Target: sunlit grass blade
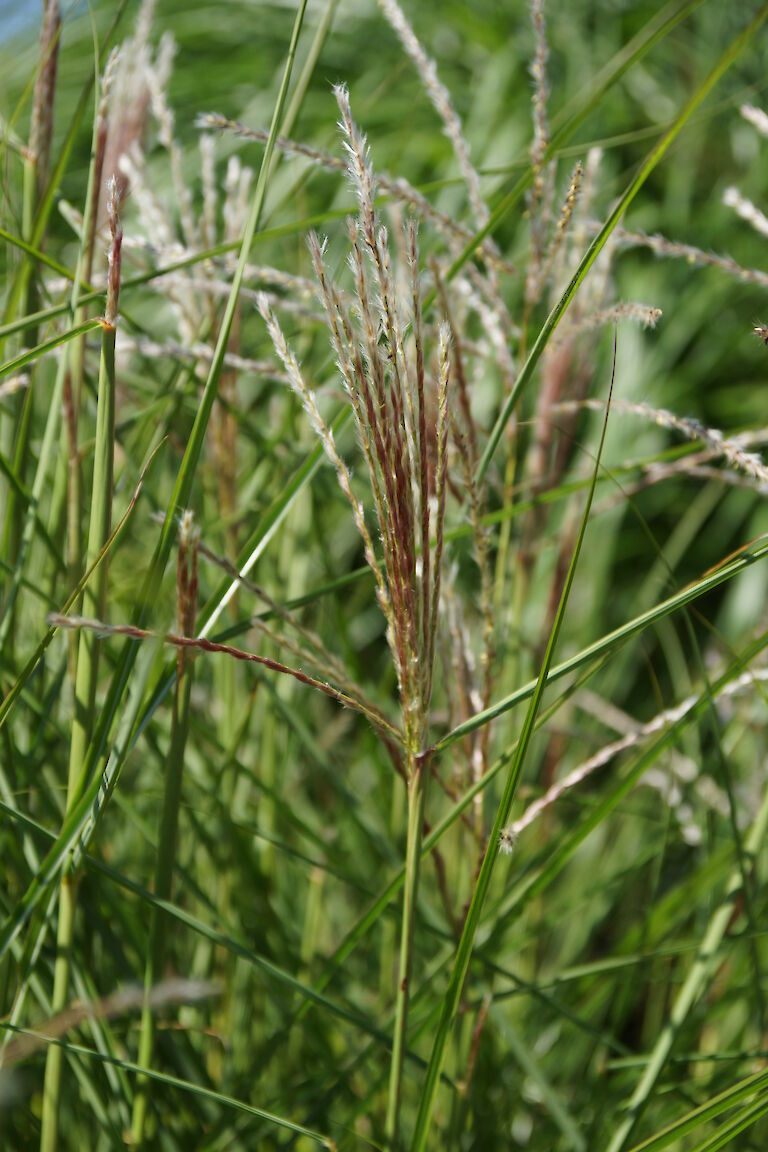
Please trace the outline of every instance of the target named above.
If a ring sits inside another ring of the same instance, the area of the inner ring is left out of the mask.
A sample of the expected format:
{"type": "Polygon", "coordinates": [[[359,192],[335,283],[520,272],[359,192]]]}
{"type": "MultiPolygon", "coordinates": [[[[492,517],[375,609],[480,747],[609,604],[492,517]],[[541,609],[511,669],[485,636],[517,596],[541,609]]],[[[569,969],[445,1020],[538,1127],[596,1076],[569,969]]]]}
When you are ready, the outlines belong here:
{"type": "MultiPolygon", "coordinates": [[[[727,581],[768,556],[768,543],[758,543],[739,552],[736,559],[728,560],[697,581],[584,648],[579,653],[555,666],[549,672],[547,682],[551,683],[617,647],[629,637],[642,631],[679,609],[692,603],[712,589],[727,581]]],[[[530,681],[487,709],[471,717],[435,743],[433,750],[438,752],[448,747],[464,736],[498,717],[532,695],[536,681],[530,681]]]]}
{"type": "MultiPolygon", "coordinates": [[[[177,678],[172,713],[170,739],[159,823],[154,892],[161,899],[169,900],[173,889],[185,753],[189,729],[193,665],[188,653],[180,649],[177,661],[177,678]]],[[[149,936],[144,976],[145,1002],[142,1010],[138,1062],[144,1069],[152,1066],[155,1050],[155,1016],[151,1002],[154,988],[161,979],[166,961],[167,939],[167,919],[154,905],[151,912],[149,936]]],[[[180,634],[194,636],[198,585],[198,548],[199,532],[191,514],[186,513],[180,526],[177,565],[177,617],[180,634]]],[[[133,1144],[139,1148],[143,1145],[150,1087],[146,1078],[140,1076],[134,1098],[131,1128],[133,1144]]]]}
{"type": "Polygon", "coordinates": [[[70,341],[78,338],[102,326],[104,322],[98,318],[93,318],[73,327],[65,332],[52,337],[33,348],[26,350],[10,360],[0,365],[0,378],[16,373],[25,366],[35,361],[44,355],[55,350],[70,341]]]}
{"type": "MultiPolygon", "coordinates": [[[[73,280],[74,276],[71,270],[48,254],[28,243],[21,237],[15,235],[4,228],[0,227],[0,239],[32,258],[35,263],[43,265],[53,271],[58,275],[68,280],[73,280]]],[[[47,316],[45,311],[34,315],[39,316],[47,316]]],[[[26,316],[24,320],[30,320],[32,317],[26,316]]]]}
{"type": "Polygon", "coordinates": [[[693,1148],[691,1152],[717,1152],[721,1149],[731,1145],[735,1138],[745,1132],[754,1125],[768,1113],[768,1102],[761,1100],[743,1109],[733,1118],[723,1123],[714,1136],[699,1143],[693,1148]]]}
{"type": "MultiPolygon", "coordinates": [[[[116,185],[113,178],[110,207],[110,226],[112,235],[106,317],[101,323],[102,339],[98,386],[93,478],[87,548],[87,563],[91,568],[103,553],[111,534],[114,477],[116,388],[115,351],[122,236],[118,221],[116,185]]],[[[100,643],[95,635],[82,634],[79,639],[74,688],[74,715],[72,721],[66,803],[68,811],[78,801],[88,781],[83,772],[85,756],[95,721],[100,643]]],[[[76,876],[66,872],[61,883],[52,1011],[55,1015],[63,1010],[69,997],[70,969],[76,910],[76,876]]],[[[46,1062],[41,1130],[41,1152],[54,1152],[58,1146],[59,1109],[62,1068],[62,1050],[54,1046],[49,1051],[46,1062]]],[[[101,616],[105,612],[108,584],[108,564],[105,556],[85,590],[85,608],[101,616]]]]}
{"type": "Polygon", "coordinates": [[[680,1119],[669,1125],[660,1132],[633,1146],[630,1152],[659,1152],[676,1144],[686,1136],[735,1106],[742,1101],[748,1099],[765,1087],[768,1082],[768,1072],[764,1071],[754,1074],[726,1089],[710,1100],[692,1110],[680,1119]]]}

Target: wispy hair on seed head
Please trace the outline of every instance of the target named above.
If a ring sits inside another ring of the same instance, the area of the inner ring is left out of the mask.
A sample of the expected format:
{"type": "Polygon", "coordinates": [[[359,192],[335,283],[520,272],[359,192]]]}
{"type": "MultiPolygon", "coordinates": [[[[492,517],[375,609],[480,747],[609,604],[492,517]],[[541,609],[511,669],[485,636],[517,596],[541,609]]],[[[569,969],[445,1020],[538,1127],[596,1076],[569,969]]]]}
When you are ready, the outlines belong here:
{"type": "Polygon", "coordinates": [[[408,222],[402,247],[408,267],[409,298],[401,299],[387,230],[377,219],[374,204],[375,178],[365,137],[353,119],[347,87],[338,84],[334,90],[340,113],[339,125],[346,157],[346,169],[358,202],[358,216],[347,224],[350,244],[349,267],[354,283],[353,307],[331,277],[324,261],[324,243],[310,233],[309,248],[336,365],[353,411],[358,438],[366,465],[382,553],[379,561],[361,501],[353,492],[350,474],[264,295],[258,301],[275,350],[332,463],[363,542],[366,559],[375,576],[400,690],[406,744],[413,754],[422,750],[426,739],[438,617],[447,478],[448,392],[450,369],[450,330],[445,323],[438,330],[436,395],[438,416],[434,425],[427,415],[427,360],[421,310],[416,226],[408,222]],[[430,459],[437,462],[430,476],[430,459]]]}

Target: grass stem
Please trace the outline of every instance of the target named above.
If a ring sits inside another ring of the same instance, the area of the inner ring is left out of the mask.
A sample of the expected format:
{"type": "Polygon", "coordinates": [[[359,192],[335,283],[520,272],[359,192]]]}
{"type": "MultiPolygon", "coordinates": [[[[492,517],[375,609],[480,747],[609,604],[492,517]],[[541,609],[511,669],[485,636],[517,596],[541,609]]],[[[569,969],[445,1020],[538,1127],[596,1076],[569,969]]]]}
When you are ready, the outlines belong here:
{"type": "Polygon", "coordinates": [[[398,971],[392,1049],[385,1129],[388,1147],[392,1150],[398,1148],[403,1065],[407,1039],[407,1020],[413,957],[413,946],[417,892],[422,849],[425,797],[429,773],[429,765],[413,755],[408,766],[408,813],[405,873],[398,971]]]}
{"type": "MultiPolygon", "coordinates": [[[[87,558],[89,567],[96,560],[110,536],[112,511],[115,428],[115,354],[117,299],[119,284],[121,233],[117,224],[115,205],[112,223],[113,238],[107,306],[107,318],[103,323],[98,390],[95,453],[87,558]]],[[[75,685],[75,704],[71,735],[66,809],[67,815],[81,798],[87,785],[86,754],[94,725],[100,642],[95,634],[83,631],[79,638],[75,685]]],[[[77,880],[65,863],[60,894],[54,988],[51,1011],[55,1014],[64,1010],[68,998],[76,903],[77,880]]],[[[46,1058],[40,1147],[42,1152],[56,1152],[58,1144],[63,1049],[51,1045],[46,1058]]],[[[109,565],[101,563],[83,592],[86,609],[103,615],[105,610],[109,565]]]]}
{"type": "MultiPolygon", "coordinates": [[[[192,683],[191,662],[182,651],[180,658],[181,670],[176,682],[164,794],[159,829],[154,891],[159,900],[167,900],[171,898],[176,849],[184,754],[189,726],[189,714],[192,683]]],[[[137,1062],[142,1069],[151,1070],[155,1043],[155,1021],[154,1010],[148,998],[154,986],[161,979],[165,960],[167,932],[167,915],[154,903],[151,910],[149,941],[145,971],[145,1001],[142,1012],[140,1041],[137,1062]]],[[[132,1143],[136,1149],[144,1146],[150,1082],[146,1076],[139,1076],[134,1099],[131,1129],[132,1143]]]]}

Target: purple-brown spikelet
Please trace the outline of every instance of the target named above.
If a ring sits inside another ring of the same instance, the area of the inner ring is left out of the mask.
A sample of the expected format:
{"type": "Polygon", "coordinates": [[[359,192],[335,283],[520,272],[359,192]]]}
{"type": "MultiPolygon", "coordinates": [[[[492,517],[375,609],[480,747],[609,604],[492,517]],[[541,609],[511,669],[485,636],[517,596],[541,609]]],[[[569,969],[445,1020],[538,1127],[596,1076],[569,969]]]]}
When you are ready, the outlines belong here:
{"type": "Polygon", "coordinates": [[[42,196],[48,181],[53,130],[55,89],[61,28],[61,18],[58,0],[50,0],[46,8],[40,43],[40,63],[36,78],[30,127],[29,149],[36,171],[37,194],[42,196]]]}
{"type": "Polygon", "coordinates": [[[412,282],[412,300],[413,330],[416,359],[415,371],[418,413],[419,467],[419,485],[422,496],[421,503],[421,549],[422,563],[421,580],[422,594],[420,607],[424,648],[428,649],[429,635],[429,589],[430,585],[429,500],[428,459],[426,429],[426,413],[424,383],[424,357],[420,289],[419,282],[417,233],[415,224],[411,221],[408,228],[408,252],[412,282]]]}
{"type": "Polygon", "coordinates": [[[87,238],[83,271],[84,280],[88,282],[91,278],[95,238],[98,222],[100,196],[106,156],[109,127],[109,113],[110,95],[115,78],[120,57],[119,48],[114,48],[111,52],[106,65],[101,84],[101,94],[97,114],[94,148],[93,185],[96,193],[93,197],[89,221],[84,221],[87,238]]]}
{"type": "Polygon", "coordinates": [[[111,237],[111,242],[108,258],[109,269],[108,273],[105,321],[110,327],[116,327],[118,315],[118,306],[120,286],[122,239],[122,229],[119,222],[119,192],[116,178],[112,175],[107,183],[108,196],[107,203],[108,218],[111,237]]]}
{"type": "Polygon", "coordinates": [[[462,345],[454,320],[445,284],[436,261],[433,258],[430,262],[430,267],[440,301],[442,310],[450,331],[452,360],[452,372],[467,439],[470,464],[473,472],[478,457],[477,432],[471,410],[469,395],[469,386],[464,364],[462,345]]]}
{"type": "Polygon", "coordinates": [[[436,537],[433,586],[431,610],[429,653],[429,668],[433,664],[440,598],[441,566],[444,541],[444,523],[447,486],[448,391],[450,371],[450,331],[444,323],[440,329],[437,441],[436,492],[437,513],[436,518],[436,537]]]}
{"type": "Polygon", "coordinates": [[[346,295],[332,281],[325,266],[323,247],[314,234],[309,236],[309,247],[317,282],[317,295],[324,311],[337,366],[353,411],[358,437],[368,471],[383,557],[381,565],[376,556],[362,505],[352,491],[348,472],[264,297],[260,305],[276,350],[321,439],[352,509],[368,563],[375,575],[400,693],[409,776],[413,772],[426,745],[436,637],[447,479],[449,332],[446,325],[440,332],[437,426],[427,418],[428,399],[416,229],[409,223],[397,251],[410,270],[404,294],[393,268],[388,232],[376,219],[373,203],[375,182],[365,139],[352,118],[347,90],[336,89],[348,174],[358,200],[358,216],[347,225],[350,244],[349,266],[354,282],[354,309],[349,308],[346,295]],[[430,491],[429,464],[436,458],[435,498],[430,491]],[[436,504],[435,543],[429,541],[433,516],[430,501],[436,504]]]}

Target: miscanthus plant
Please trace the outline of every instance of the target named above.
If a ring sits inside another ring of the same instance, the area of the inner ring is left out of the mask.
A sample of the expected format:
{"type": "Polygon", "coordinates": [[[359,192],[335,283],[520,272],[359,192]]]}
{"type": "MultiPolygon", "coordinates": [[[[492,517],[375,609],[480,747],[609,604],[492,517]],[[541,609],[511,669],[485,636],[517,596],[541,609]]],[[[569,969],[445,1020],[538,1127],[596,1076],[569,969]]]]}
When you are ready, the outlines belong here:
{"type": "Polygon", "coordinates": [[[766,9],[715,17],[705,4],[637,5],[632,21],[532,3],[474,13],[380,1],[374,14],[328,4],[264,10],[252,43],[253,8],[155,13],[153,4],[96,6],[90,44],[71,12],[48,0],[33,61],[2,108],[4,273],[0,391],[0,851],[0,1125],[9,1149],[502,1148],[601,1150],[760,1148],[765,1144],[765,680],[764,358],[762,112],[756,50],[766,9]],[[677,66],[693,44],[696,69],[677,66]]]}

